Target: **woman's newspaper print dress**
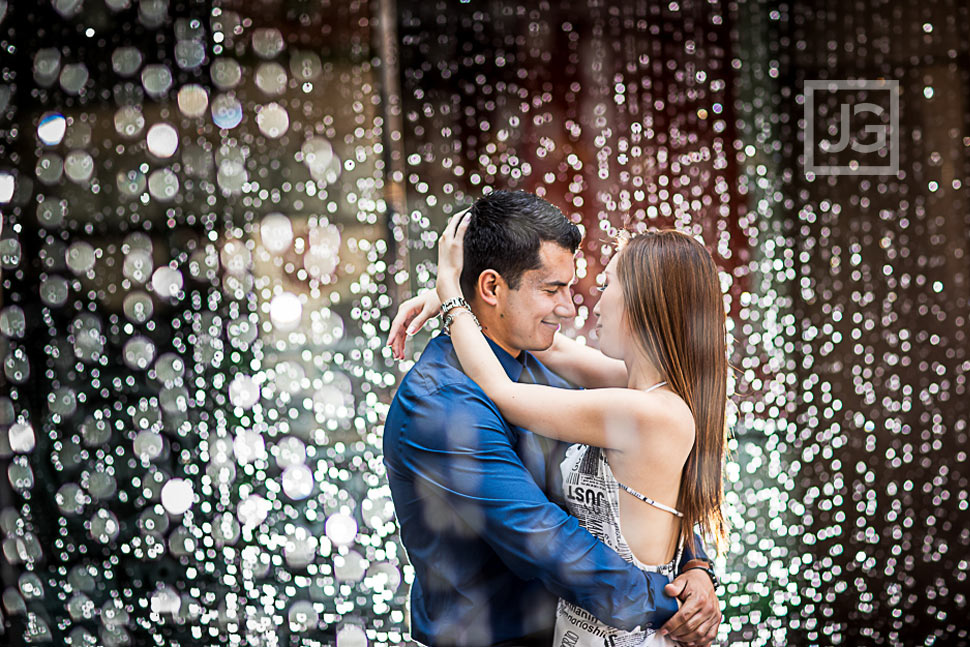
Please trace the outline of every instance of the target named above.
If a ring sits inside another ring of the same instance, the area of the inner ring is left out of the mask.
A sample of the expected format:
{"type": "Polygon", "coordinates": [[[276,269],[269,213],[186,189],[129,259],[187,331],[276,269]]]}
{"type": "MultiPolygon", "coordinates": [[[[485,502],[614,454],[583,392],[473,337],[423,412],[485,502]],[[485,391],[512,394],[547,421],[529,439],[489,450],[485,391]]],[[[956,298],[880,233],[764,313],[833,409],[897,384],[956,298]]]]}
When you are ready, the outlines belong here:
{"type": "MultiPolygon", "coordinates": [[[[620,556],[645,571],[658,572],[673,580],[683,547],[681,543],[674,560],[664,565],[647,565],[640,562],[633,554],[622,534],[619,521],[618,483],[603,453],[599,448],[582,445],[572,445],[567,451],[561,467],[568,510],[593,535],[615,550],[620,556]]],[[[559,599],[553,647],[676,647],[676,643],[668,638],[657,635],[653,629],[634,630],[630,632],[608,626],[580,607],[559,599]]]]}

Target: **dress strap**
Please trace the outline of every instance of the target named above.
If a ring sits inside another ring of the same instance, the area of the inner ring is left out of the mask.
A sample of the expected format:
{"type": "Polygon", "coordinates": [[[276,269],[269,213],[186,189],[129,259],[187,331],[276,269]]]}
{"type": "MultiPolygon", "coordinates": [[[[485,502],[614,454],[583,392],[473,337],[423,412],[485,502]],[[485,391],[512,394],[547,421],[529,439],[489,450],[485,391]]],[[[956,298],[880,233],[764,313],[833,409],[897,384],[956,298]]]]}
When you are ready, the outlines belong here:
{"type": "Polygon", "coordinates": [[[683,518],[683,513],[671,507],[656,501],[617,481],[618,486],[630,494],[644,502],[657,508],[670,513],[680,518],[683,518]]]}
{"type": "Polygon", "coordinates": [[[662,381],[648,388],[642,392],[647,393],[663,386],[667,384],[667,382],[666,381],[662,381]]]}

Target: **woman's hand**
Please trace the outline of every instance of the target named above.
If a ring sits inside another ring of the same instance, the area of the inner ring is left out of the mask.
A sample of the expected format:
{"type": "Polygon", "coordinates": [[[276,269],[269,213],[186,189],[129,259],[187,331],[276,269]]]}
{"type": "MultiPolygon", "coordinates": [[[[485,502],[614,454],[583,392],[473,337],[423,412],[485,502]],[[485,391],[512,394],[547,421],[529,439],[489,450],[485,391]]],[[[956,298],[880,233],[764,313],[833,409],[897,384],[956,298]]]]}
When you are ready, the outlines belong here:
{"type": "Polygon", "coordinates": [[[404,351],[407,337],[412,336],[423,327],[428,320],[440,314],[441,302],[435,290],[430,289],[403,302],[400,306],[392,322],[387,343],[392,349],[393,357],[398,360],[404,359],[404,351]]]}
{"type": "Polygon", "coordinates": [[[470,220],[470,207],[452,217],[438,241],[438,271],[436,289],[439,298],[442,303],[452,298],[462,296],[460,284],[460,277],[463,266],[463,254],[464,236],[470,220]]]}
{"type": "Polygon", "coordinates": [[[403,302],[400,306],[392,322],[388,337],[387,345],[392,348],[393,357],[398,360],[404,359],[404,351],[407,337],[412,336],[423,327],[428,320],[440,314],[442,301],[461,295],[460,276],[463,265],[463,244],[464,234],[467,229],[469,208],[452,217],[439,239],[439,256],[437,289],[424,292],[403,302]],[[448,296],[442,297],[442,292],[448,296]]]}

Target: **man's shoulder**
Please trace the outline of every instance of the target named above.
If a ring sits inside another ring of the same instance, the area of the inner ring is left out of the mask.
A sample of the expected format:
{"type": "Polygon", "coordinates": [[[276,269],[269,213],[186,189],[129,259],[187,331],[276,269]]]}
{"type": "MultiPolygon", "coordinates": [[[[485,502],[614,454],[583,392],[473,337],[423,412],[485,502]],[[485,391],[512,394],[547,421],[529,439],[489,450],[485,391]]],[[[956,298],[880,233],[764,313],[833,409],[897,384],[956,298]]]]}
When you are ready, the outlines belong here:
{"type": "Polygon", "coordinates": [[[446,440],[449,446],[461,444],[462,440],[475,444],[478,433],[487,428],[507,433],[508,427],[496,405],[488,398],[478,385],[461,371],[449,340],[445,344],[435,338],[416,363],[404,377],[394,397],[388,416],[388,428],[430,444],[446,440]]]}
{"type": "Polygon", "coordinates": [[[404,377],[398,390],[398,395],[406,394],[417,398],[450,398],[456,391],[479,390],[477,386],[460,368],[451,343],[446,337],[440,335],[431,339],[421,356],[404,377]]]}

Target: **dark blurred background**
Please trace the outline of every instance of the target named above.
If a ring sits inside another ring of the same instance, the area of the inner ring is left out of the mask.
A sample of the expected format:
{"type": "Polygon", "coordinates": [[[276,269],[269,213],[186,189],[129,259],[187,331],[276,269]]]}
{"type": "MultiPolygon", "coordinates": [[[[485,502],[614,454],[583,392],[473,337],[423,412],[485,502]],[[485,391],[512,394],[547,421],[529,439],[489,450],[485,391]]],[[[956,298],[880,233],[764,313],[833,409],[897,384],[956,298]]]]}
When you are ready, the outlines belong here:
{"type": "MultiPolygon", "coordinates": [[[[449,215],[492,188],[524,189],[544,196],[585,229],[575,292],[579,315],[568,333],[586,339],[596,283],[616,228],[677,227],[701,236],[720,264],[732,346],[732,456],[726,471],[732,543],[719,559],[724,645],[968,645],[967,329],[970,270],[966,185],[970,180],[970,7],[954,0],[842,2],[510,2],[82,0],[23,3],[0,0],[0,468],[0,608],[3,644],[154,644],[380,645],[407,644],[407,592],[413,575],[400,545],[380,458],[383,414],[408,363],[395,364],[382,344],[399,299],[433,282],[434,240],[449,215]]],[[[415,338],[415,358],[435,328],[415,338]]]]}

